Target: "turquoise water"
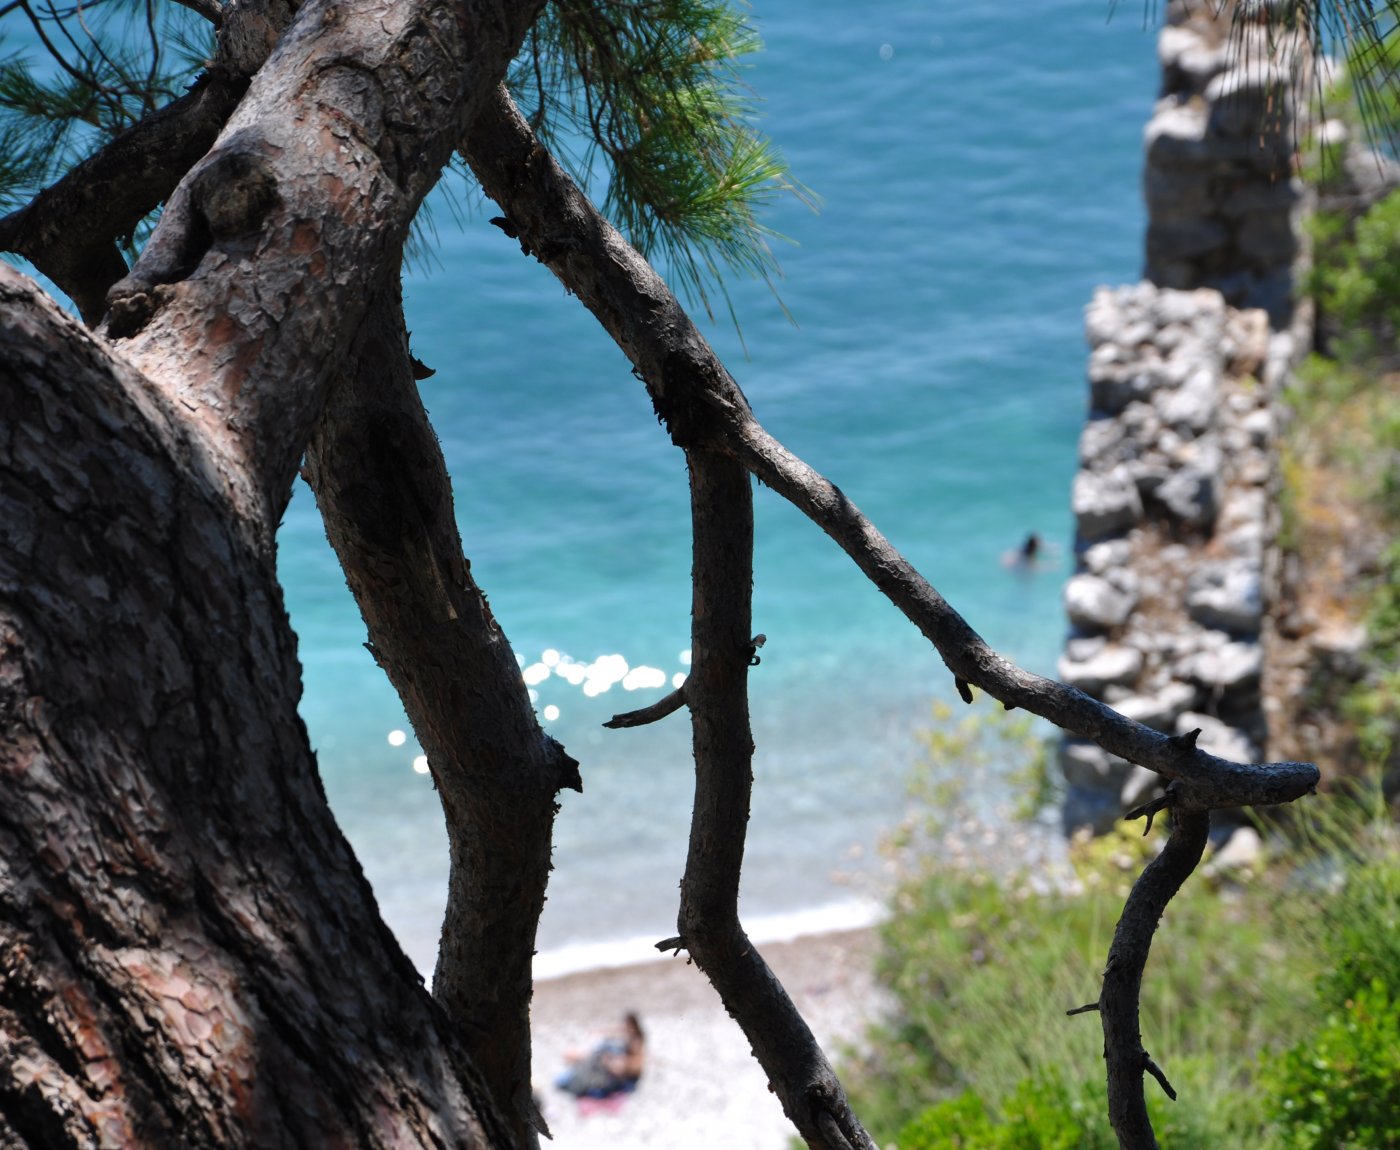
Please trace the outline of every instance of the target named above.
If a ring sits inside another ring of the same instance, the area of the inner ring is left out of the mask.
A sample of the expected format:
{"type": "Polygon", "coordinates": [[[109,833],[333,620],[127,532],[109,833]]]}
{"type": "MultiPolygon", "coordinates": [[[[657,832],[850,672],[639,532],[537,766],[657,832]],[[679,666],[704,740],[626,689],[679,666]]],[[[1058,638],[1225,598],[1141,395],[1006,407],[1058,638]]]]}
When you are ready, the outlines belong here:
{"type": "MultiPolygon", "coordinates": [[[[1084,402],[1082,312],[1095,285],[1136,279],[1141,255],[1140,136],[1156,89],[1155,38],[1127,8],[1109,23],[1107,0],[1053,0],[1017,5],[780,2],[754,5],[767,48],[750,73],[768,130],[824,206],[816,216],[792,200],[767,218],[795,243],[779,249],[792,326],[761,284],[732,285],[745,345],[725,323],[706,328],[769,430],[844,490],[998,650],[1038,671],[1052,669],[1064,626],[1058,600],[1065,560],[1028,575],[1004,569],[999,558],[1031,529],[1069,551],[1068,493],[1084,402]]],[[[686,666],[689,562],[685,471],[621,355],[576,300],[487,221],[495,211],[477,202],[459,228],[445,202],[461,185],[437,195],[438,261],[412,273],[407,307],[416,355],[438,371],[422,388],[449,461],[467,554],[534,685],[549,728],[582,763],[585,793],[564,795],[541,949],[589,955],[583,944],[672,934],[692,783],[685,716],[636,731],[603,731],[603,719],[656,698],[686,666]],[[613,654],[667,686],[589,694],[539,662],[547,651],[584,665],[613,654]]],[[[913,627],[870,588],[843,553],[769,490],[759,488],[755,624],[769,639],[752,678],[757,780],[743,897],[746,917],[769,917],[845,903],[869,890],[879,832],[901,816],[903,779],[932,698],[950,696],[949,677],[913,627]]],[[[445,890],[446,846],[438,804],[396,697],[363,648],[364,630],[305,489],[298,489],[280,537],[280,562],[305,671],[304,714],[336,813],[367,870],[387,919],[421,967],[431,969],[445,890]]]]}
{"type": "MultiPolygon", "coordinates": [[[[1139,142],[1155,89],[1154,37],[1125,13],[1110,23],[1099,0],[1022,6],[782,3],[755,5],[767,50],[750,73],[770,132],[823,205],[819,215],[787,202],[769,220],[796,244],[782,246],[782,298],[799,323],[794,328],[759,284],[734,289],[748,355],[725,324],[706,327],[769,430],[840,486],[999,650],[1039,671],[1051,670],[1063,631],[1057,568],[1019,576],[998,561],[1030,529],[1069,549],[1068,489],[1084,401],[1082,311],[1097,283],[1135,280],[1140,254],[1139,142]]],[[[493,227],[479,204],[461,228],[438,206],[439,265],[413,275],[407,302],[416,353],[438,371],[423,390],[452,469],[465,547],[509,637],[528,667],[549,650],[584,664],[611,653],[665,675],[668,687],[588,696],[554,672],[536,686],[540,705],[559,708],[549,727],[581,761],[586,790],[564,796],[541,949],[672,933],[692,782],[684,715],[639,731],[603,731],[601,721],[667,690],[688,645],[688,538],[684,467],[620,354],[579,304],[493,227]]],[[[753,679],[757,782],[743,896],[746,915],[766,916],[844,902],[867,889],[876,838],[903,807],[902,778],[932,697],[949,694],[948,676],[911,625],[868,587],[845,555],[769,490],[759,488],[755,622],[769,640],[753,679]]],[[[305,491],[299,492],[282,533],[282,565],[306,671],[305,713],[336,812],[362,859],[388,919],[420,964],[430,964],[441,912],[446,854],[438,805],[427,778],[413,771],[416,744],[388,745],[388,732],[408,728],[394,696],[360,645],[364,634],[305,491]]]]}

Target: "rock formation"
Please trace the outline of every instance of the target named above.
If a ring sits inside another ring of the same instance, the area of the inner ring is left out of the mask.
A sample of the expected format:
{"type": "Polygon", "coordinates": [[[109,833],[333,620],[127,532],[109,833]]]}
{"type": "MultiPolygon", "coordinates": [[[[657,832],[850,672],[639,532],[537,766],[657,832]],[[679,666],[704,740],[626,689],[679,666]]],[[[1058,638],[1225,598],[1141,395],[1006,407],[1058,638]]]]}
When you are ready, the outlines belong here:
{"type": "MultiPolygon", "coordinates": [[[[1174,733],[1201,728],[1200,745],[1230,759],[1258,760],[1267,734],[1260,702],[1261,642],[1275,465],[1276,399],[1289,368],[1293,340],[1288,333],[1272,333],[1265,311],[1231,309],[1215,290],[1181,291],[1144,284],[1099,291],[1089,309],[1091,413],[1080,438],[1080,469],[1074,481],[1077,569],[1063,592],[1071,629],[1059,667],[1060,678],[1157,730],[1174,733]]],[[[1106,829],[1123,811],[1148,797],[1158,778],[1086,741],[1065,739],[1059,758],[1067,783],[1065,825],[1106,829]]]]}
{"type": "MultiPolygon", "coordinates": [[[[1080,440],[1080,468],[1073,485],[1077,565],[1063,595],[1071,629],[1058,670],[1062,680],[1169,734],[1200,728],[1200,746],[1233,760],[1259,760],[1269,736],[1260,691],[1265,613],[1272,581],[1275,517],[1277,400],[1290,374],[1298,333],[1288,329],[1303,187],[1294,176],[1292,95],[1309,58],[1292,41],[1278,42],[1260,25],[1236,22],[1214,2],[1171,3],[1159,42],[1164,91],[1145,133],[1146,279],[1136,286],[1099,290],[1088,310],[1090,412],[1080,440]]],[[[1084,741],[1066,737],[1060,744],[1060,765],[1067,782],[1064,826],[1106,830],[1122,812],[1151,796],[1159,778],[1084,741]]]]}
{"type": "Polygon", "coordinates": [[[1299,254],[1298,214],[1305,190],[1295,171],[1296,144],[1304,127],[1298,122],[1295,95],[1308,95],[1312,81],[1307,43],[1236,14],[1236,5],[1212,0],[1173,0],[1158,42],[1163,88],[1145,133],[1144,193],[1148,210],[1145,277],[1159,286],[1179,289],[1216,288],[1233,307],[1264,307],[1277,328],[1289,320],[1293,269],[1299,254]]]}

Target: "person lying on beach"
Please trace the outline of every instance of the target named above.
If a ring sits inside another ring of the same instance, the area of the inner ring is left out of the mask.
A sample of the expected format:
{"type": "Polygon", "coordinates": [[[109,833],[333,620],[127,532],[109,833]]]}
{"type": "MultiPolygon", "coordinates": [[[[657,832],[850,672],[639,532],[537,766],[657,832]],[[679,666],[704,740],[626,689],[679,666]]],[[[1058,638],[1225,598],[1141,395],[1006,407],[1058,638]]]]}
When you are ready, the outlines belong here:
{"type": "Polygon", "coordinates": [[[605,1098],[635,1090],[645,1065],[645,1036],[637,1015],[629,1012],[625,1017],[620,1031],[608,1036],[587,1056],[569,1055],[570,1066],[555,1082],[556,1087],[579,1098],[605,1098]]]}

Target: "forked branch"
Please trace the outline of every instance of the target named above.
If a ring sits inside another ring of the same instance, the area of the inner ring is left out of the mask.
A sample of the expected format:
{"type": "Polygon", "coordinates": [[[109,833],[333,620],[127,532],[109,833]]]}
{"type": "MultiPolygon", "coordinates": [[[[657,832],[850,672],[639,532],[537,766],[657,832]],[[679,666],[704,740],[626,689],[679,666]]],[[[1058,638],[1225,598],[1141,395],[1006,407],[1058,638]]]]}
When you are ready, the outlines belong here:
{"type": "MultiPolygon", "coordinates": [[[[1133,1149],[1155,1145],[1143,1108],[1132,1102],[1131,1078],[1140,1101],[1143,1072],[1166,1079],[1141,1047],[1136,1018],[1141,976],[1152,934],[1165,906],[1198,861],[1211,809],[1290,802],[1312,791],[1320,779],[1315,765],[1292,762],[1237,764],[1206,753],[1189,738],[1171,738],[1134,721],[1073,688],[1028,673],[998,655],[836,487],[773,439],[755,419],[743,393],[654,270],[604,219],[540,144],[503,87],[474,123],[463,152],[482,185],[505,211],[511,234],[592,311],[628,356],[674,440],[692,458],[726,453],[795,505],[832,538],[937,648],[965,700],[974,684],[1009,708],[1021,707],[1164,777],[1171,786],[1172,838],[1164,855],[1149,867],[1131,893],[1109,965],[1113,978],[1097,1006],[1105,1018],[1106,1049],[1115,1101],[1111,1107],[1122,1144],[1133,1149]]],[[[759,1016],[759,1010],[716,982],[730,1010],[748,1029],[759,1016]]],[[[737,923],[721,944],[735,954],[748,953],[737,923]]],[[[707,705],[697,696],[689,700],[698,717],[707,705]]]]}
{"type": "Polygon", "coordinates": [[[220,27],[217,52],[207,68],[184,95],[148,115],[79,164],[27,204],[0,219],[0,249],[24,256],[68,294],[89,327],[99,322],[106,310],[105,293],[129,271],[117,245],[131,235],[139,222],[167,200],[188,171],[208,152],[294,11],[296,5],[265,0],[240,0],[225,23],[223,6],[211,0],[179,0],[220,27]]]}
{"type": "Polygon", "coordinates": [[[1179,810],[1171,808],[1172,828],[1162,852],[1148,864],[1130,892],[1111,944],[1098,1006],[1104,1033],[1110,1119],[1124,1150],[1156,1150],[1157,1144],[1147,1112],[1144,1094],[1144,1074],[1151,1073],[1172,1100],[1176,1096],[1165,1075],[1143,1047],[1138,1014],[1142,978],[1153,936],[1167,905],[1200,862],[1209,831],[1209,812],[1179,810]]]}
{"type": "Polygon", "coordinates": [[[656,272],[599,213],[535,137],[503,87],[473,125],[463,153],[487,192],[501,205],[522,248],[538,257],[596,316],[632,362],[675,442],[685,448],[702,445],[731,455],[825,531],[934,645],[956,680],[979,687],[1009,707],[1021,707],[1179,784],[1176,805],[1181,811],[1289,802],[1313,790],[1320,776],[1312,764],[1283,762],[1251,766],[1229,762],[1137,723],[1075,689],[1026,672],[998,655],[837,487],[783,447],[758,424],[740,388],[656,272]]]}

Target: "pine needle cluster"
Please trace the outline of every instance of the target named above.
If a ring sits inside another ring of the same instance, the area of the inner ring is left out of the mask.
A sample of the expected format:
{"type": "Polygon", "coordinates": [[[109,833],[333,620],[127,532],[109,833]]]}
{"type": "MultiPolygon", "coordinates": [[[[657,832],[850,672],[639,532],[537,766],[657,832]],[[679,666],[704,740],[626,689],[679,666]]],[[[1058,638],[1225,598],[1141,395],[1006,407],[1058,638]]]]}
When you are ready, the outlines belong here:
{"type": "Polygon", "coordinates": [[[51,0],[13,0],[0,5],[0,186],[0,211],[19,206],[93,152],[184,91],[212,49],[212,28],[189,11],[166,0],[83,0],[65,5],[51,0]]]}
{"type": "MultiPolygon", "coordinates": [[[[580,183],[602,198],[603,210],[637,248],[662,262],[677,286],[705,306],[728,272],[754,275],[770,283],[779,269],[768,242],[775,234],[759,220],[760,210],[779,193],[808,194],[788,177],[783,159],[755,127],[756,97],[741,79],[741,68],[761,46],[746,11],[721,0],[555,0],[545,7],[513,71],[510,85],[540,133],[580,183]]],[[[164,0],[11,0],[0,6],[0,212],[21,206],[43,187],[185,89],[212,55],[212,27],[188,7],[164,0]]]]}

